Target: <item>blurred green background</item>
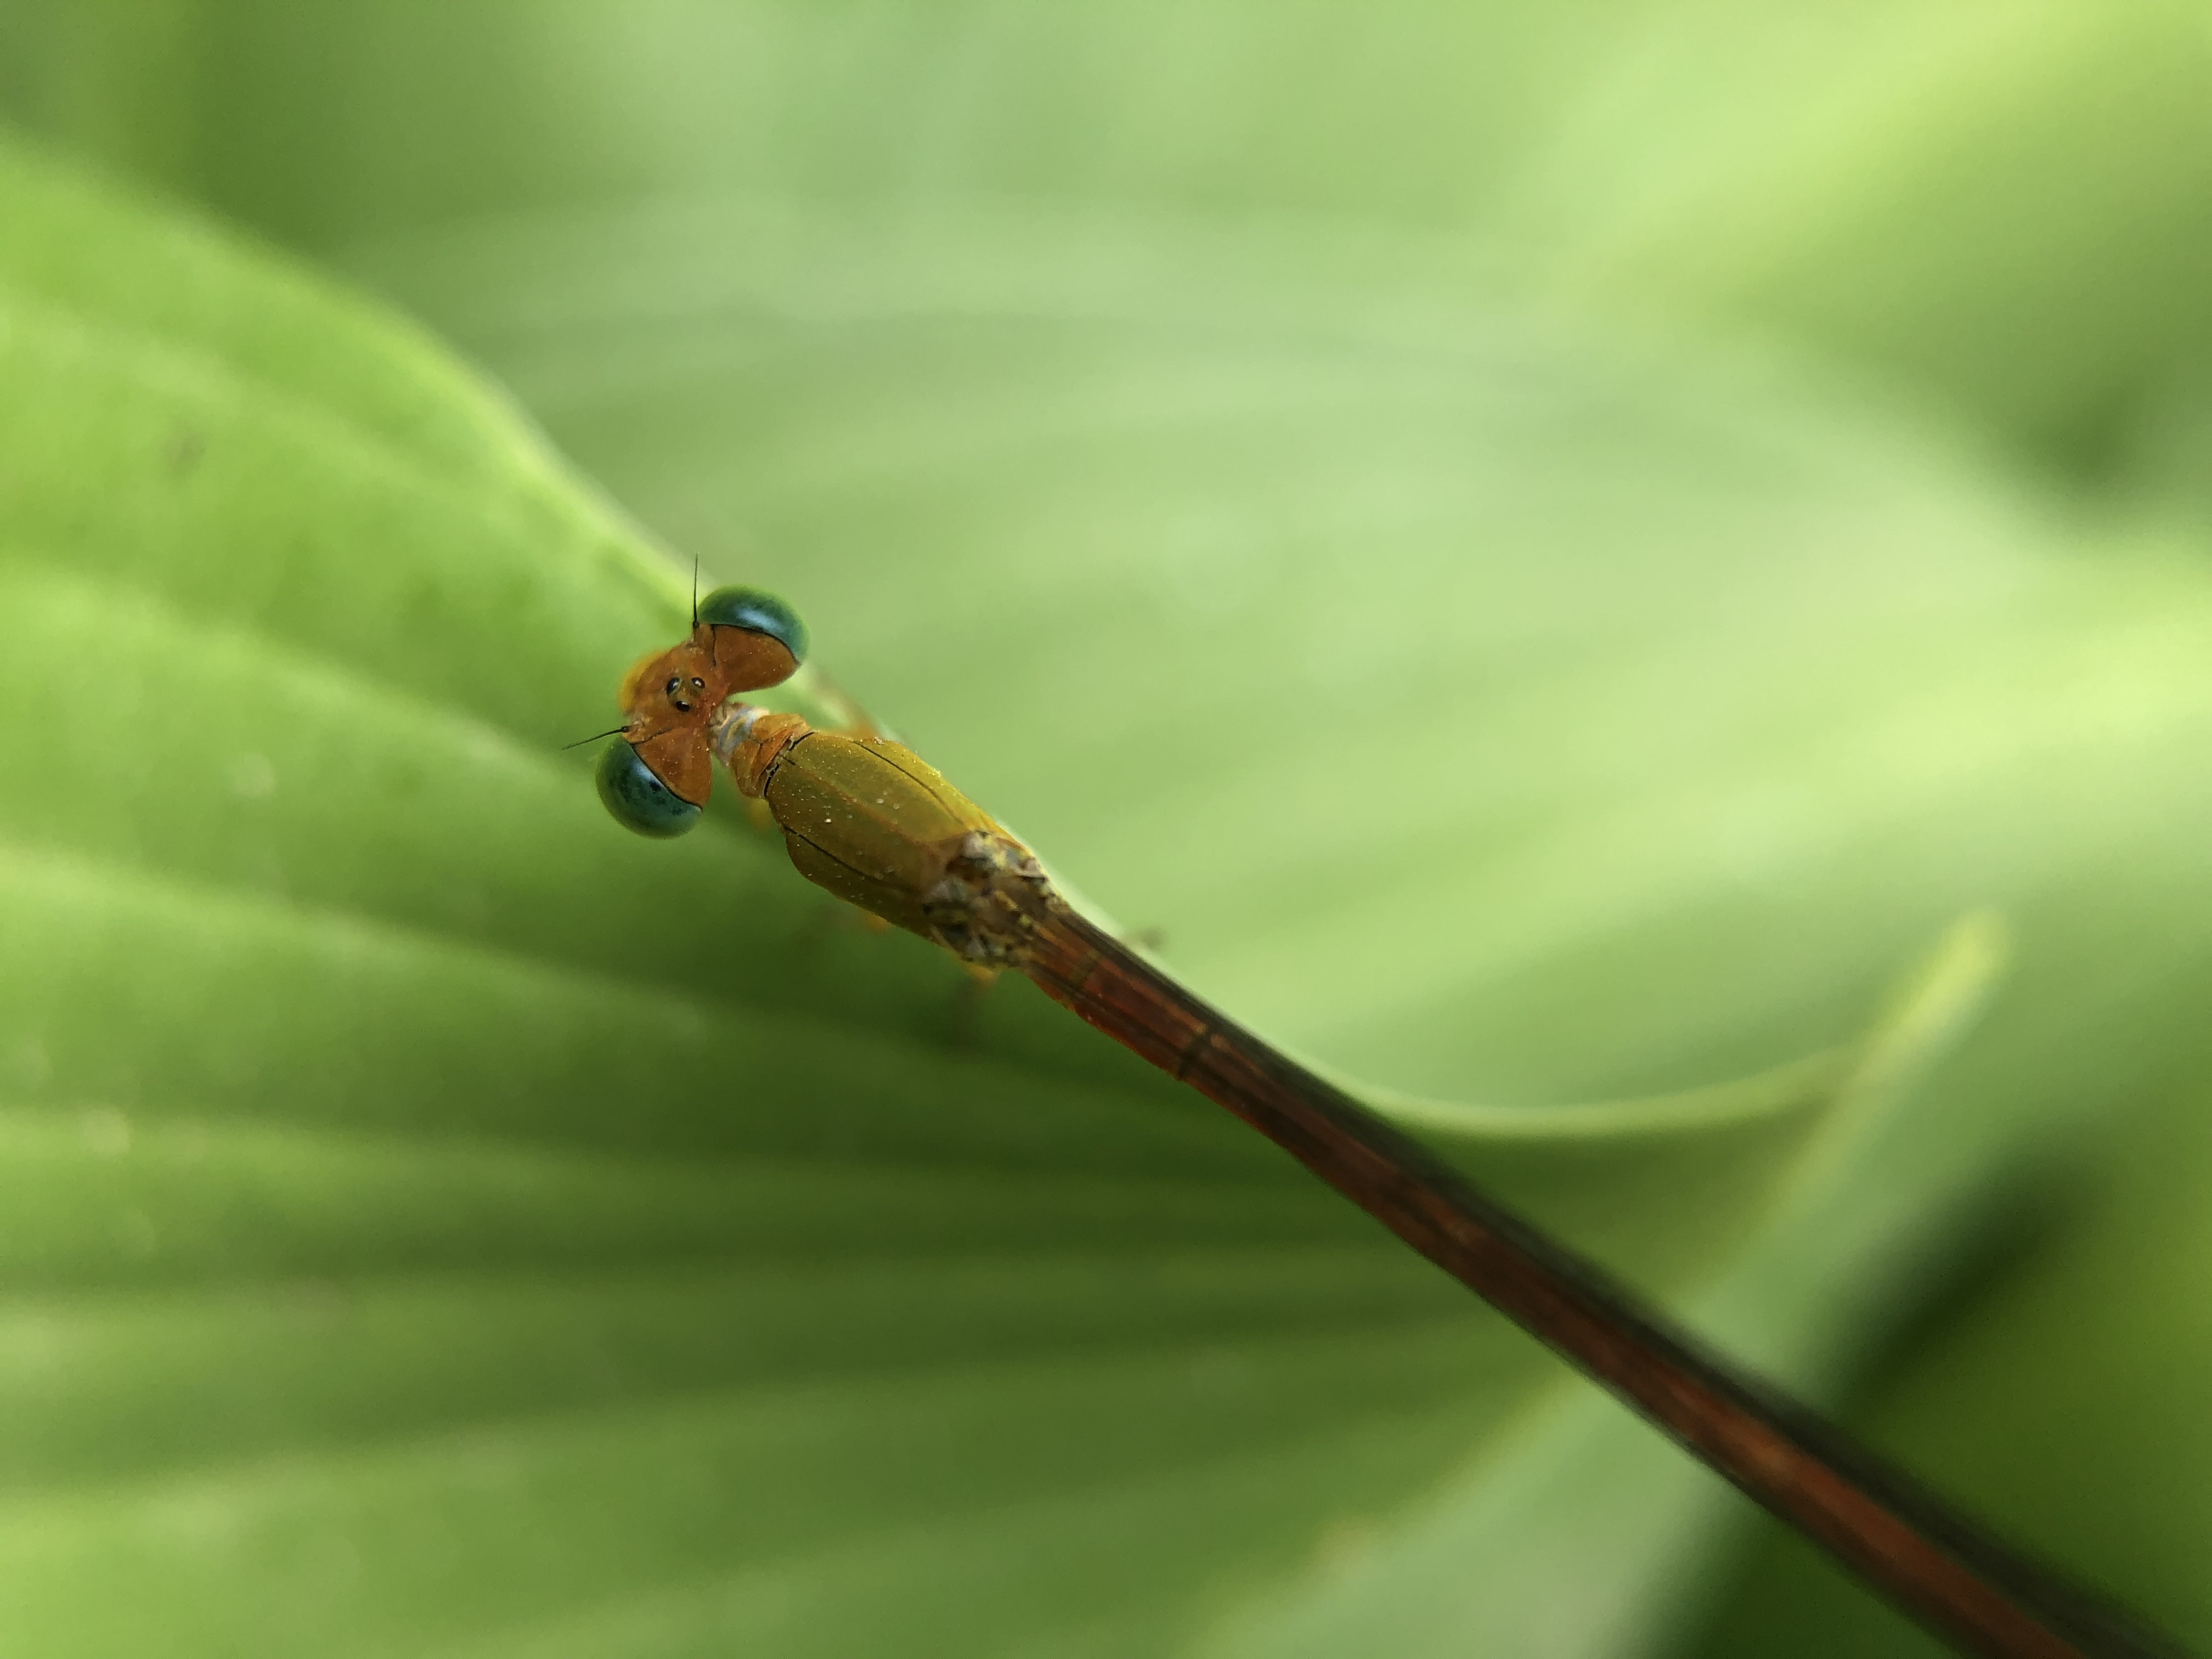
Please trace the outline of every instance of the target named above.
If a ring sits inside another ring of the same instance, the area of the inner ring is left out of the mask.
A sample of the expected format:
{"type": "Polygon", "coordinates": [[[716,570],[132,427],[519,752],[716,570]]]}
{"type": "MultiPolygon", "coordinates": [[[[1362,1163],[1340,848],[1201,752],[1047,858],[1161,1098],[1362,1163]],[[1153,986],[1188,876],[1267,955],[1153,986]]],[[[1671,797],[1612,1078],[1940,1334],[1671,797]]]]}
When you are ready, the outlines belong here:
{"type": "Polygon", "coordinates": [[[2212,1646],[2212,17],[2190,3],[0,3],[0,611],[8,776],[0,834],[0,1631],[39,1654],[1876,1655],[1934,1647],[1242,1136],[1010,985],[961,1030],[955,975],[915,943],[851,933],[729,814],[680,848],[633,845],[601,819],[570,738],[604,726],[621,669],[680,622],[687,561],[792,598],[832,674],[1212,998],[1353,1081],[1522,1201],[2041,1551],[2212,1646]]]}

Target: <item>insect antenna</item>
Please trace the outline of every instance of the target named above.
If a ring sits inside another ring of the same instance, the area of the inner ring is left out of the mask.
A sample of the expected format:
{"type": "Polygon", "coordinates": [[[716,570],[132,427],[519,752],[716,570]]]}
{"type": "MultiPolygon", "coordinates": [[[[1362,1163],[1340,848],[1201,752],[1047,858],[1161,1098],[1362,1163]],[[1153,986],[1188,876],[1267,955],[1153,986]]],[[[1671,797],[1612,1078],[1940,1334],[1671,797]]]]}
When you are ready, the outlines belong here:
{"type": "Polygon", "coordinates": [[[628,729],[625,724],[562,746],[561,752],[595,742],[604,738],[624,732],[628,729]]]}

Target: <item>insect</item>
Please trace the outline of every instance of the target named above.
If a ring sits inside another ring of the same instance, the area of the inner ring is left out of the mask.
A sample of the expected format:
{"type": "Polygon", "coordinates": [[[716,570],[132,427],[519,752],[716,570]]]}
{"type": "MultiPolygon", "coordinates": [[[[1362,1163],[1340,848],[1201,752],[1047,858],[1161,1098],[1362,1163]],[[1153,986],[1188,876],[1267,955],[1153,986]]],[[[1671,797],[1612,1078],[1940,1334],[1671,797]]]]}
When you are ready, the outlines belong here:
{"type": "Polygon", "coordinates": [[[2183,1650],[2131,1614],[2064,1584],[1995,1540],[1811,1411],[1706,1351],[1606,1273],[1479,1191],[1416,1143],[1194,996],[1068,905],[1028,850],[912,750],[882,737],[824,730],[732,698],[788,678],[805,654],[805,634],[788,606],[750,588],[721,588],[697,605],[691,638],[634,666],[621,688],[625,723],[598,764],[599,793],[617,820],[646,836],[680,835],[698,820],[716,758],[747,798],[765,803],[799,872],[838,897],[939,945],[977,972],[1023,972],[1054,1000],[1251,1126],[1898,1604],[1962,1650],[2014,1659],[2144,1659],[2183,1650]]]}
{"type": "Polygon", "coordinates": [[[708,798],[712,767],[708,729],[732,696],[781,684],[797,671],[807,650],[804,625],[783,601],[757,590],[727,586],[694,601],[692,634],[676,646],[639,659],[623,678],[618,698],[625,717],[617,741],[603,752],[596,773],[601,799],[616,819],[639,834],[666,839],[684,833],[696,823],[708,798]]]}

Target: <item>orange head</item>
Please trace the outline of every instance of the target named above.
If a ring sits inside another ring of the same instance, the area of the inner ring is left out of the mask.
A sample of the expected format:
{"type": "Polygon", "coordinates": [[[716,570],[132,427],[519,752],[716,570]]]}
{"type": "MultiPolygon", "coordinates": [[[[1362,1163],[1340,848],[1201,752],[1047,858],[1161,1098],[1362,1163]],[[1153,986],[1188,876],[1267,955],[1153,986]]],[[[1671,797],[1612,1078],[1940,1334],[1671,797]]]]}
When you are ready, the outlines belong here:
{"type": "Polygon", "coordinates": [[[805,627],[784,602],[753,588],[718,588],[699,603],[691,637],[635,663],[623,682],[619,698],[625,719],[622,732],[602,757],[599,769],[600,796],[618,821],[644,835],[673,836],[690,828],[708,799],[712,765],[707,725],[716,710],[733,695],[779,684],[794,673],[805,654],[805,627]]]}

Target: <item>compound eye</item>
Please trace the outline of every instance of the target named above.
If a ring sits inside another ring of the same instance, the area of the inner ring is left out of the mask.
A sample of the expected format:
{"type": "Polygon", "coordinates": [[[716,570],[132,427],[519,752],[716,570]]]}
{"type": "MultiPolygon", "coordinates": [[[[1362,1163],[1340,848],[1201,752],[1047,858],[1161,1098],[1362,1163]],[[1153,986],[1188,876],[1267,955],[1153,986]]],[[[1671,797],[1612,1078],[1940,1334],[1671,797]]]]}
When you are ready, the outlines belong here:
{"type": "Polygon", "coordinates": [[[806,630],[794,611],[782,600],[761,590],[738,586],[716,589],[699,602],[698,620],[710,625],[740,629],[774,640],[788,653],[793,671],[805,659],[808,644],[806,630]]]}
{"type": "Polygon", "coordinates": [[[677,796],[652,770],[630,743],[617,737],[603,752],[594,770],[598,790],[603,803],[617,822],[637,834],[655,838],[672,838],[689,831],[702,817],[702,808],[677,796]]]}

